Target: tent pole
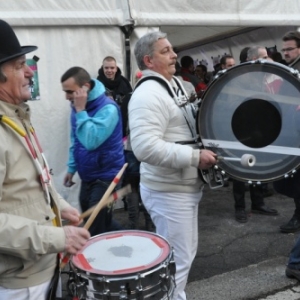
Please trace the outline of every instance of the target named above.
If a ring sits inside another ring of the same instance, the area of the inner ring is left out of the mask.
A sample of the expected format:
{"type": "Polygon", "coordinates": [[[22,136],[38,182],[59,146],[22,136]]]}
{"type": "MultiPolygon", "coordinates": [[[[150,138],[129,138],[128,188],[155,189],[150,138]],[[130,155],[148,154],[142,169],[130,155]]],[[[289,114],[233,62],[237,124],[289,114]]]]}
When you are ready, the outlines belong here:
{"type": "Polygon", "coordinates": [[[130,36],[132,33],[134,29],[134,26],[131,24],[129,25],[122,26],[120,27],[125,36],[125,52],[126,58],[125,56],[126,65],[126,69],[125,67],[126,72],[125,77],[129,80],[130,80],[131,74],[131,62],[130,43],[130,36]]]}

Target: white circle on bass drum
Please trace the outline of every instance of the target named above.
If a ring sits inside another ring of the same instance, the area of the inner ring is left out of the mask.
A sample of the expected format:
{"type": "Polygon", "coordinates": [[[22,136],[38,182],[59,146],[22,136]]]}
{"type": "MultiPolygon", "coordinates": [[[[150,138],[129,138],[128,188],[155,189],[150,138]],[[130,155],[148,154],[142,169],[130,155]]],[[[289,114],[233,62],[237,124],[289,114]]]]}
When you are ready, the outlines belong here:
{"type": "Polygon", "coordinates": [[[204,93],[197,119],[197,126],[200,138],[204,148],[214,151],[218,157],[239,158],[236,160],[219,160],[216,167],[228,176],[244,182],[269,182],[290,176],[300,167],[300,85],[298,72],[281,64],[261,60],[243,63],[217,75],[204,93]],[[240,159],[245,154],[253,155],[255,162],[251,167],[246,161],[242,163],[240,159]]]}

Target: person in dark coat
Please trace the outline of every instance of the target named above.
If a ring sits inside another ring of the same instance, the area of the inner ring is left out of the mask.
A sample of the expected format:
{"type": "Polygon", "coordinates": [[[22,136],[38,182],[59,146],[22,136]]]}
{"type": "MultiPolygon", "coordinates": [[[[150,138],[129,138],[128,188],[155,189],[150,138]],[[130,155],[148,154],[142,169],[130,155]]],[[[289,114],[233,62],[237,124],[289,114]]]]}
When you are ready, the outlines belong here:
{"type": "MultiPolygon", "coordinates": [[[[273,183],[274,187],[277,192],[286,196],[294,199],[295,208],[294,213],[291,219],[285,224],[280,227],[281,232],[286,233],[294,233],[300,230],[300,174],[299,169],[294,175],[287,178],[282,179],[273,183]]],[[[299,71],[300,71],[300,33],[297,31],[290,31],[285,34],[282,39],[282,51],[284,58],[288,65],[290,67],[299,71]]],[[[298,237],[290,253],[288,261],[285,272],[287,277],[291,278],[295,278],[300,282],[300,238],[298,237]]],[[[288,91],[289,86],[283,86],[282,88],[285,93],[288,91]]],[[[293,90],[291,94],[293,96],[298,95],[296,94],[293,95],[293,90]]]]}
{"type": "MultiPolygon", "coordinates": [[[[280,180],[273,183],[275,191],[288,197],[293,198],[295,206],[295,210],[293,216],[287,223],[280,226],[280,231],[284,233],[292,233],[300,231],[300,173],[299,171],[291,177],[280,180]]],[[[299,71],[300,71],[300,33],[296,31],[290,31],[285,34],[282,39],[282,51],[284,58],[288,65],[290,67],[299,71]]],[[[286,96],[296,96],[299,94],[294,94],[294,91],[290,90],[289,86],[283,85],[282,84],[280,92],[286,96]]]]}
{"type": "Polygon", "coordinates": [[[125,95],[127,95],[132,92],[132,88],[130,83],[123,75],[122,77],[121,71],[118,67],[115,58],[111,56],[106,56],[103,61],[101,67],[98,71],[98,75],[97,79],[102,82],[106,89],[107,95],[114,99],[120,106],[125,95]]]}

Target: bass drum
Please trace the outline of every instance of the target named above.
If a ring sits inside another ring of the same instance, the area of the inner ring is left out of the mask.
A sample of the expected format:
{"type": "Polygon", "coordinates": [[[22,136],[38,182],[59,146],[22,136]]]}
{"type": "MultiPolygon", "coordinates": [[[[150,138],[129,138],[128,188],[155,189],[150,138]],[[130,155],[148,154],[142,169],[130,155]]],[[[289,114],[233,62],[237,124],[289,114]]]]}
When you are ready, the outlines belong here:
{"type": "Polygon", "coordinates": [[[291,176],[300,165],[300,92],[299,73],[295,70],[280,64],[264,61],[253,61],[239,65],[217,74],[209,87],[204,94],[197,118],[197,125],[202,143],[204,148],[214,151],[220,158],[216,167],[223,174],[241,181],[252,183],[270,182],[282,178],[291,176]]]}

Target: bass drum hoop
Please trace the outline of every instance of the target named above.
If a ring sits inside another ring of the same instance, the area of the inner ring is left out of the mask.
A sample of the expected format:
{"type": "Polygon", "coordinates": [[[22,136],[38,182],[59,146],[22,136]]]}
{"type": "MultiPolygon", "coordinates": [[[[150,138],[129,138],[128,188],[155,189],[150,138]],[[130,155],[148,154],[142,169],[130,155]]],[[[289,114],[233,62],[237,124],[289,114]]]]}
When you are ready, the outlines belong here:
{"type": "Polygon", "coordinates": [[[299,72],[282,64],[259,60],[244,63],[218,73],[203,95],[197,118],[197,127],[203,148],[211,150],[224,159],[218,161],[215,167],[222,174],[243,182],[254,183],[270,182],[293,175],[300,166],[300,95],[299,72]],[[256,161],[254,166],[243,166],[241,162],[243,155],[253,155],[256,161]],[[251,128],[247,128],[247,122],[251,123],[251,128]]]}

